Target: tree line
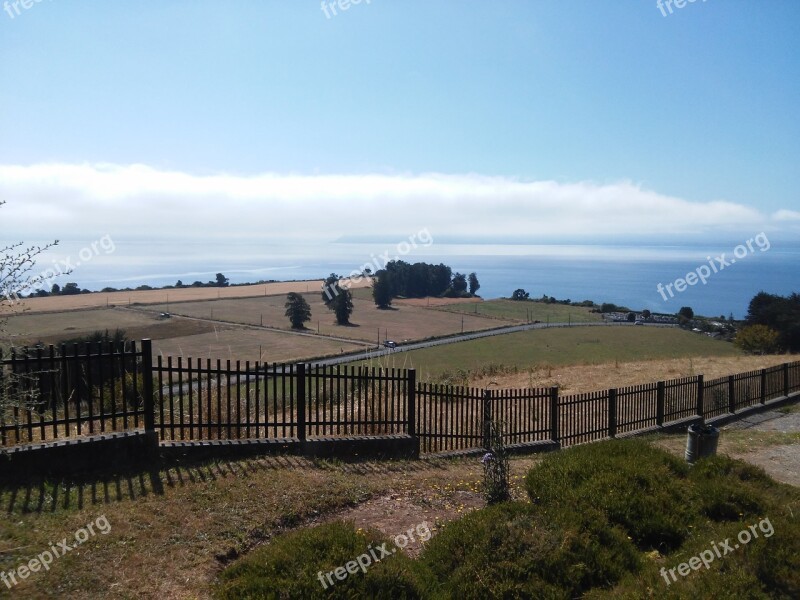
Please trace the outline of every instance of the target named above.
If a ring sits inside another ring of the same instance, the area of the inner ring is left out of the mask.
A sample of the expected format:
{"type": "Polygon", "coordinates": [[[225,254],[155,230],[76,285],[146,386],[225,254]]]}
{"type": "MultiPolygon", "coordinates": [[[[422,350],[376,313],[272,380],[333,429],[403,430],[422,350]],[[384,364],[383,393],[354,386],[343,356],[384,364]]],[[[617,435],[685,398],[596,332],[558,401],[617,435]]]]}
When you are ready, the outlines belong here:
{"type": "MultiPolygon", "coordinates": [[[[457,272],[453,273],[451,267],[443,264],[435,265],[422,262],[411,264],[401,260],[387,262],[386,268],[377,271],[372,277],[372,288],[373,300],[379,309],[389,309],[394,298],[403,297],[411,298],[436,297],[468,297],[475,296],[480,286],[476,273],[464,274],[457,272]]],[[[349,288],[339,275],[332,273],[325,280],[321,296],[326,307],[335,314],[337,325],[349,325],[353,309],[352,294],[349,288]]],[[[311,318],[311,308],[300,293],[288,293],[285,305],[285,316],[289,318],[292,328],[302,329],[311,318]]]]}
{"type": "Polygon", "coordinates": [[[736,343],[739,347],[748,352],[760,354],[779,352],[786,352],[795,353],[800,351],[800,294],[795,292],[786,297],[767,293],[762,291],[755,295],[750,302],[746,319],[746,326],[737,334],[736,343]]]}

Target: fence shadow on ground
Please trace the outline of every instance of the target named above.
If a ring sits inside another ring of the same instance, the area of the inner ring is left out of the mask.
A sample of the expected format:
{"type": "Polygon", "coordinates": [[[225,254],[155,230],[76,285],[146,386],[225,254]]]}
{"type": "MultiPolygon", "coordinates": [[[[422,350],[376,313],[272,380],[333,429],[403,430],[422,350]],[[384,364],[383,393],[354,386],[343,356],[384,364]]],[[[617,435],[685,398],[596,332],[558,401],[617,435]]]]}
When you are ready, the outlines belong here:
{"type": "Polygon", "coordinates": [[[402,473],[447,469],[447,462],[443,459],[415,461],[364,461],[348,462],[314,459],[288,455],[278,455],[234,460],[213,459],[201,461],[181,460],[163,460],[149,468],[116,473],[95,473],[71,477],[32,477],[25,480],[0,480],[0,512],[10,515],[21,513],[54,513],[61,510],[82,509],[86,507],[133,501],[152,495],[163,496],[168,489],[211,482],[233,477],[246,477],[257,472],[267,471],[316,469],[365,476],[385,477],[402,473]]]}

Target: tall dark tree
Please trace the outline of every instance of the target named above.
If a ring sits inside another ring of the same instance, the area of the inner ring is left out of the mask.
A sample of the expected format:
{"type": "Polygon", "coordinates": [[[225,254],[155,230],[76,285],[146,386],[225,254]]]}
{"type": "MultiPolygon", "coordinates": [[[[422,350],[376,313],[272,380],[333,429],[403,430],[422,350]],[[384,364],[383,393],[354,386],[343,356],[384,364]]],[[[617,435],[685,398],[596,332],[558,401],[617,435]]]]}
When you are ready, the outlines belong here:
{"type": "Polygon", "coordinates": [[[381,309],[386,309],[390,307],[392,302],[392,288],[389,273],[385,270],[379,270],[373,282],[373,298],[376,305],[381,309]]]}
{"type": "Polygon", "coordinates": [[[778,348],[794,353],[800,351],[800,294],[793,293],[787,297],[762,292],[753,297],[749,305],[746,319],[747,325],[764,325],[773,329],[778,332],[778,348]]]}
{"type": "Polygon", "coordinates": [[[512,300],[519,301],[523,301],[529,299],[530,294],[523,289],[519,288],[514,291],[511,297],[512,300]]]}
{"type": "Polygon", "coordinates": [[[339,282],[339,277],[336,273],[331,273],[325,282],[322,292],[322,298],[328,309],[334,311],[338,325],[348,325],[350,316],[353,310],[352,295],[349,289],[343,288],[339,282]]]}
{"type": "Polygon", "coordinates": [[[690,307],[686,306],[681,308],[678,312],[678,316],[682,317],[687,320],[690,320],[694,318],[694,310],[690,307]]]}
{"type": "Polygon", "coordinates": [[[469,293],[474,296],[481,287],[475,272],[471,272],[468,277],[469,287],[469,293]]]}
{"type": "Polygon", "coordinates": [[[221,273],[217,273],[216,276],[216,286],[219,287],[227,287],[229,284],[229,280],[221,273]]]}
{"type": "Polygon", "coordinates": [[[304,297],[300,293],[292,292],[287,295],[285,316],[289,318],[292,328],[297,329],[304,329],[304,323],[311,319],[311,309],[304,297]]]}

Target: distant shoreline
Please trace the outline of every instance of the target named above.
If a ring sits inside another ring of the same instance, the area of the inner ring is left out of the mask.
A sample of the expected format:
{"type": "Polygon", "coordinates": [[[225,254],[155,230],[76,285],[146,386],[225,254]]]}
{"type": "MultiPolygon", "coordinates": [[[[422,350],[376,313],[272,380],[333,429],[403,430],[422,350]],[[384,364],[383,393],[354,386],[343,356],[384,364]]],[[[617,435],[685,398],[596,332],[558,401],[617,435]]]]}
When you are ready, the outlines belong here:
{"type": "MultiPolygon", "coordinates": [[[[239,284],[222,287],[173,287],[111,292],[93,292],[70,295],[53,295],[44,297],[26,298],[13,305],[6,303],[0,304],[0,316],[4,315],[9,316],[23,312],[32,313],[53,312],[144,304],[158,304],[223,299],[250,298],[254,297],[282,295],[292,292],[303,293],[320,291],[324,282],[321,278],[312,280],[280,282],[276,281],[260,284],[239,284]]],[[[368,287],[368,282],[353,283],[353,288],[368,287]]]]}

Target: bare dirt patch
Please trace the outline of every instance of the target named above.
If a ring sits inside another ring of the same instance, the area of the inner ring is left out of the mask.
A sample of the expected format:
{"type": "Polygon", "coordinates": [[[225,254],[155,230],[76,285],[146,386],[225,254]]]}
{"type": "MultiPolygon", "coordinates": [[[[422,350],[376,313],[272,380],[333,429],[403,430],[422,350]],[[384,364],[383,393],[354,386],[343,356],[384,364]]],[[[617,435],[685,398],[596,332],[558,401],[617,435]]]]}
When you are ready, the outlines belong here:
{"type": "MultiPolygon", "coordinates": [[[[421,461],[419,471],[397,474],[391,489],[364,502],[318,520],[312,520],[309,525],[336,520],[352,521],[357,528],[375,528],[390,538],[403,534],[423,523],[427,523],[433,534],[446,523],[486,505],[482,490],[483,472],[479,456],[453,459],[433,459],[421,461]]],[[[527,498],[522,483],[525,473],[542,458],[538,456],[525,457],[511,457],[510,462],[510,480],[512,496],[516,499],[527,498]]],[[[412,556],[417,556],[423,547],[421,543],[410,543],[405,552],[412,556]]]]}

